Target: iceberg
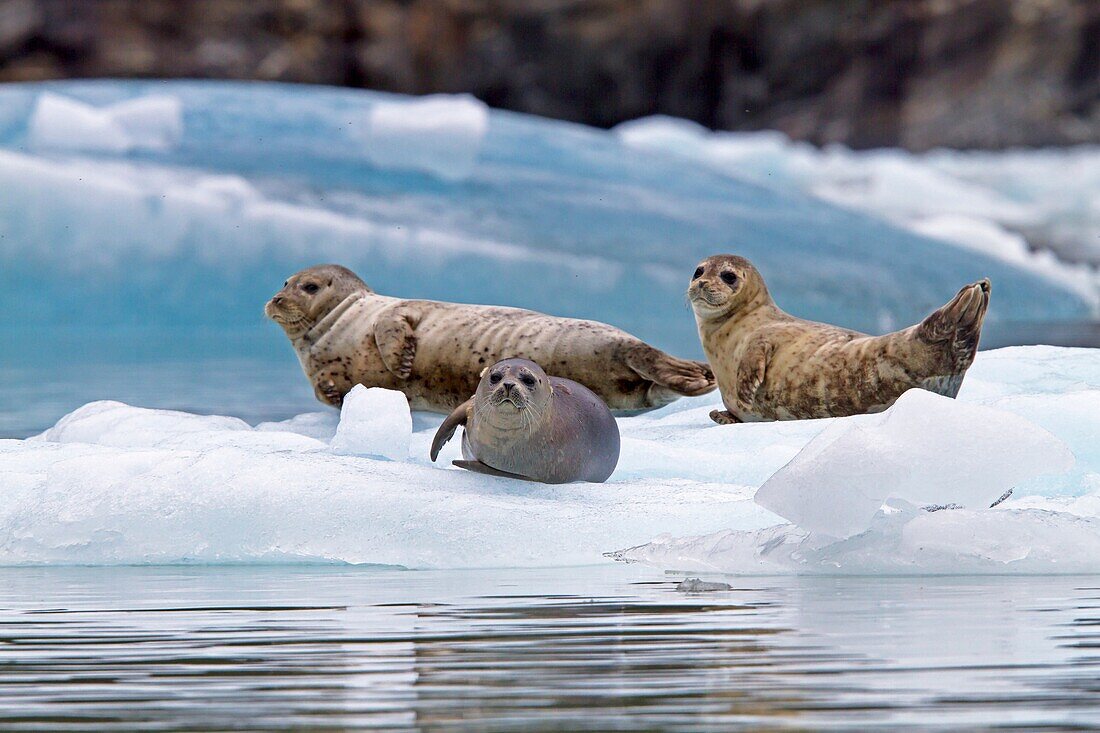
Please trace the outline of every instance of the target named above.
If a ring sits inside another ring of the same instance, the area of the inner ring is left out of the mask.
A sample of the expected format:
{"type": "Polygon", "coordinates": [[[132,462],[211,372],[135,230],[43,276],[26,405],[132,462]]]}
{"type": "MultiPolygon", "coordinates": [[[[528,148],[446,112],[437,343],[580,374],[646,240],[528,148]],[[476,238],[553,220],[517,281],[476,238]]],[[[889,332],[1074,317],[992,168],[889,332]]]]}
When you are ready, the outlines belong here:
{"type": "Polygon", "coordinates": [[[368,563],[420,568],[563,566],[604,562],[606,552],[668,569],[746,573],[1011,573],[1100,571],[1100,409],[1100,350],[1020,347],[980,353],[956,401],[920,392],[910,393],[889,413],[851,418],[717,426],[707,416],[720,403],[717,395],[686,399],[650,413],[618,419],[624,445],[619,465],[608,483],[549,486],[473,474],[448,465],[459,453],[458,440],[448,444],[436,465],[427,456],[441,416],[413,413],[398,393],[358,389],[345,411],[314,412],[253,426],[239,419],[102,402],[85,405],[30,440],[0,440],[0,564],[267,563],[368,563]],[[824,499],[849,508],[830,515],[795,500],[820,488],[824,499]],[[963,507],[930,512],[917,505],[926,500],[963,507]],[[866,467],[843,460],[863,447],[866,467]],[[992,509],[988,501],[1011,487],[1013,495],[992,509]],[[753,500],[767,485],[774,498],[753,500]]]}
{"type": "MultiPolygon", "coordinates": [[[[0,299],[11,323],[43,340],[58,328],[137,329],[165,341],[181,331],[253,332],[261,305],[291,272],[326,260],[346,264],[382,293],[503,304],[611,322],[675,354],[697,356],[701,350],[682,294],[696,261],[721,250],[744,254],[760,265],[780,305],[797,314],[874,333],[914,323],[949,298],[961,284],[989,275],[996,288],[986,332],[989,344],[1005,338],[1021,323],[1078,322],[1091,316],[1094,302],[1070,283],[1035,274],[1029,260],[1011,260],[947,244],[801,193],[715,172],[668,154],[638,149],[611,132],[490,109],[469,98],[418,99],[363,91],[287,85],[173,81],[85,81],[0,86],[0,265],[6,286],[0,299]]],[[[275,353],[281,342],[273,328],[270,343],[238,356],[275,353]]]]}
{"type": "Polygon", "coordinates": [[[1075,291],[1097,310],[1100,304],[1100,211],[1095,193],[1100,182],[1100,149],[1092,145],[1056,150],[989,152],[937,151],[920,155],[894,149],[854,151],[836,144],[823,149],[792,141],[780,132],[712,132],[692,122],[659,116],[624,123],[614,130],[627,145],[635,149],[668,154],[706,169],[775,188],[800,190],[836,204],[884,218],[910,231],[1019,266],[1075,291]]]}

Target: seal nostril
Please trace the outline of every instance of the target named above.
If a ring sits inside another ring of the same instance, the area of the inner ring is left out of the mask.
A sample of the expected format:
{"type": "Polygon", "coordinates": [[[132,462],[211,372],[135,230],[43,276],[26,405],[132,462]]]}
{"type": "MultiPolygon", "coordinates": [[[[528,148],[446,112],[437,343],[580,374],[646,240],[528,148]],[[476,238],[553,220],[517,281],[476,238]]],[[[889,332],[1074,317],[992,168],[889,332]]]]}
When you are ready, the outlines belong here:
{"type": "Polygon", "coordinates": [[[282,304],[284,300],[283,296],[277,295],[273,297],[271,302],[275,305],[280,305],[282,304]]]}
{"type": "Polygon", "coordinates": [[[516,385],[512,382],[507,381],[502,384],[506,393],[510,393],[516,385]]]}

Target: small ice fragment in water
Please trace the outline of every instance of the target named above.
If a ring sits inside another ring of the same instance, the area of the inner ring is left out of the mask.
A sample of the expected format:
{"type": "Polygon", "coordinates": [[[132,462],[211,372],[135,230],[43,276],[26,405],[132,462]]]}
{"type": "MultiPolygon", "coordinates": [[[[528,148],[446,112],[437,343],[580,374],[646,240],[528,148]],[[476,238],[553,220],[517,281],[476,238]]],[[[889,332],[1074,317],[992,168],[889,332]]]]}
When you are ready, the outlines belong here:
{"type": "Polygon", "coordinates": [[[339,424],[330,445],[332,452],[343,455],[372,456],[396,461],[408,460],[412,429],[412,418],[407,399],[402,392],[380,388],[367,388],[362,385],[357,385],[344,397],[339,424]]]}
{"type": "Polygon", "coordinates": [[[725,583],[704,581],[698,578],[691,578],[684,580],[677,585],[676,590],[680,592],[689,593],[699,593],[706,592],[727,591],[732,590],[732,586],[725,583]]]}
{"type": "Polygon", "coordinates": [[[446,180],[457,181],[470,177],[479,156],[489,125],[489,111],[486,105],[470,95],[440,95],[409,101],[378,102],[370,109],[366,129],[367,156],[374,166],[385,169],[409,169],[427,173],[446,180]]]}

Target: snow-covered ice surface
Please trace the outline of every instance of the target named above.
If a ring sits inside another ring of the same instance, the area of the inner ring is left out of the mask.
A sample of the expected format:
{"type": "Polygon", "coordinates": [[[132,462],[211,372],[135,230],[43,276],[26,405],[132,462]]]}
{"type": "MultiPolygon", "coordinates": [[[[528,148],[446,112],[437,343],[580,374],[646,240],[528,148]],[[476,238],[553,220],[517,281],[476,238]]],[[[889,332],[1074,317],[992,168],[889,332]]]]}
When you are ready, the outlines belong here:
{"type": "MultiPolygon", "coordinates": [[[[910,395],[889,414],[844,419],[717,426],[706,417],[718,397],[689,398],[652,413],[619,419],[624,444],[619,466],[609,483],[547,486],[477,475],[448,466],[460,449],[452,440],[436,465],[427,461],[428,448],[441,416],[413,415],[407,460],[338,455],[331,442],[345,428],[371,442],[358,406],[340,418],[335,411],[305,414],[284,422],[251,427],[238,419],[147,410],[114,403],[88,404],[38,437],[0,443],[0,564],[67,564],[279,562],[351,562],[423,567],[551,566],[600,562],[604,552],[630,547],[618,557],[676,569],[752,573],[829,572],[1004,573],[1100,571],[1100,350],[1021,347],[980,353],[957,402],[920,394],[910,395]],[[790,524],[752,500],[758,488],[794,458],[776,495],[819,487],[843,500],[846,485],[889,508],[870,512],[865,501],[843,516],[812,509],[814,516],[799,517],[780,502],[772,506],[819,530],[790,524]],[[963,503],[965,508],[926,512],[913,502],[963,503]],[[993,509],[986,506],[1010,487],[1016,493],[993,509]],[[822,449],[822,432],[835,434],[822,449]],[[812,469],[798,480],[798,466],[812,469]]],[[[397,406],[363,391],[362,400],[397,419],[397,406]]]]}
{"type": "Polygon", "coordinates": [[[837,145],[820,149],[805,143],[795,143],[779,132],[713,133],[689,121],[655,116],[622,124],[615,131],[625,143],[639,150],[669,153],[707,169],[775,188],[801,190],[837,204],[882,217],[919,234],[949,242],[1031,270],[1074,290],[1098,308],[1100,303],[1100,147],[998,152],[963,152],[942,150],[920,155],[894,149],[856,151],[837,145]]]}
{"type": "Polygon", "coordinates": [[[158,334],[173,329],[256,329],[261,305],[292,271],[323,261],[337,261],[355,269],[380,293],[504,304],[611,322],[685,357],[701,351],[682,292],[698,259],[718,251],[738,252],[757,261],[781,305],[800,315],[877,333],[910,324],[948,300],[962,284],[988,275],[996,286],[986,334],[992,340],[1018,322],[1066,322],[1089,317],[1093,302],[1070,283],[1040,277],[1021,264],[944,243],[791,190],[782,191],[700,168],[696,163],[632,148],[611,132],[497,111],[468,98],[411,98],[352,90],[266,84],[226,84],[213,82],[105,81],[0,86],[0,271],[6,320],[37,336],[45,326],[141,327],[158,334]]]}

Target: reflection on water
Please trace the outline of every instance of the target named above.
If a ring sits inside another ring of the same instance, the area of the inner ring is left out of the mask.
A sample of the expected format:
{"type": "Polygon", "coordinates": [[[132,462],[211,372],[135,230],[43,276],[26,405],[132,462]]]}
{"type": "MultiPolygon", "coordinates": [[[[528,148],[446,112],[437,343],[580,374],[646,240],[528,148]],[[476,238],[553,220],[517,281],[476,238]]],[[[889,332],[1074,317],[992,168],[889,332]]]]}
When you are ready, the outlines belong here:
{"type": "Polygon", "coordinates": [[[11,730],[345,729],[356,728],[491,731],[516,730],[708,730],[841,727],[1083,727],[1100,724],[1100,586],[1098,578],[777,578],[733,580],[733,591],[688,596],[674,590],[678,578],[635,567],[610,566],[583,569],[422,572],[361,568],[30,568],[0,569],[0,728],[11,730]]]}

